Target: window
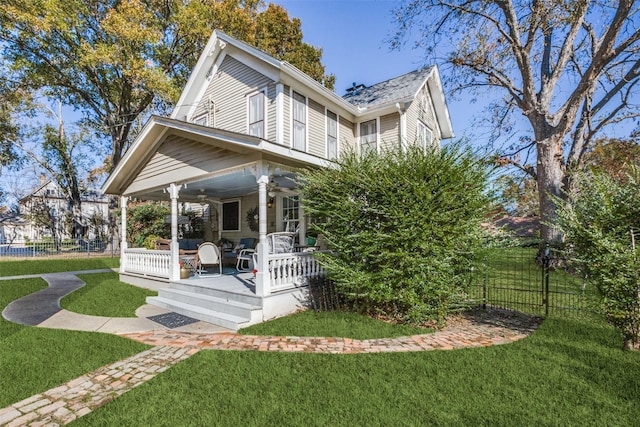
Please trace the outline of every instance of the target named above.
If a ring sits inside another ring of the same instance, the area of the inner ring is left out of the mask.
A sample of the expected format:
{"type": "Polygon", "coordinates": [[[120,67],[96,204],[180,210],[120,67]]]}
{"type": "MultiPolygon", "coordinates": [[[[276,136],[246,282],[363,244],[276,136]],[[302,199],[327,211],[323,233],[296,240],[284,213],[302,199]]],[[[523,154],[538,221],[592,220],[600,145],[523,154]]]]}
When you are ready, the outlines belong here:
{"type": "Polygon", "coordinates": [[[297,231],[299,223],[299,196],[284,196],[282,200],[282,208],[283,231],[292,232],[297,231]]]}
{"type": "Polygon", "coordinates": [[[338,157],[338,153],[337,138],[338,136],[337,115],[331,111],[327,111],[327,159],[334,159],[338,157]]]}
{"type": "Polygon", "coordinates": [[[264,125],[265,121],[265,96],[264,92],[260,92],[249,97],[248,101],[249,103],[248,124],[249,128],[248,131],[249,135],[256,136],[261,138],[265,137],[264,125]]]}
{"type": "Polygon", "coordinates": [[[306,147],[306,98],[298,93],[293,92],[293,148],[298,150],[305,151],[306,147]]]}
{"type": "Polygon", "coordinates": [[[377,125],[375,119],[360,124],[360,143],[361,153],[364,153],[369,150],[377,151],[377,125]]]}
{"type": "Polygon", "coordinates": [[[222,203],[222,231],[240,231],[240,200],[235,201],[227,202],[222,203]]]}
{"type": "Polygon", "coordinates": [[[425,124],[418,120],[417,127],[417,140],[419,145],[422,149],[426,149],[432,146],[433,140],[433,133],[425,124]]]}
{"type": "Polygon", "coordinates": [[[207,126],[208,124],[208,114],[206,113],[195,117],[193,121],[193,123],[200,125],[207,126]]]}

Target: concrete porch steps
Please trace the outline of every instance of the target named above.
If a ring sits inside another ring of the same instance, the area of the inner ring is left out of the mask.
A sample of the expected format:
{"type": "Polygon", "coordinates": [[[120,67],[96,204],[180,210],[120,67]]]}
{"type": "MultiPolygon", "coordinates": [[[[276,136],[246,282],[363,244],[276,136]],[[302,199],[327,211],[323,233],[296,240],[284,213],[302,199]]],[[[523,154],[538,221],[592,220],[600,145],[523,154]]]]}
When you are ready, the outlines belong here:
{"type": "Polygon", "coordinates": [[[200,320],[227,328],[233,330],[237,330],[245,326],[258,322],[254,317],[260,317],[262,311],[258,306],[254,309],[246,308],[251,313],[246,316],[240,316],[207,308],[201,306],[166,298],[161,296],[147,298],[147,303],[160,307],[165,308],[177,313],[200,320]]]}

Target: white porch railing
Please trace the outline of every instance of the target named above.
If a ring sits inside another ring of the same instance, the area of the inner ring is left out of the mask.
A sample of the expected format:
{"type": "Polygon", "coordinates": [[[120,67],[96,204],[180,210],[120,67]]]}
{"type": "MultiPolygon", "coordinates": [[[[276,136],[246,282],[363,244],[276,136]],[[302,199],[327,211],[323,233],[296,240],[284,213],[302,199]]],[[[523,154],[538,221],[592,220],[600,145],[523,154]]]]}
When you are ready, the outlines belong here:
{"type": "Polygon", "coordinates": [[[277,254],[269,254],[268,265],[268,283],[269,291],[276,291],[308,285],[310,278],[322,275],[324,272],[318,260],[314,257],[312,252],[303,252],[299,253],[277,254]]]}
{"type": "Polygon", "coordinates": [[[171,255],[171,251],[161,250],[150,250],[139,248],[134,249],[126,249],[122,251],[121,260],[121,271],[125,272],[142,274],[165,278],[170,278],[171,255]]]}
{"type": "MultiPolygon", "coordinates": [[[[312,252],[302,252],[298,253],[276,254],[269,255],[266,289],[266,294],[276,291],[284,290],[308,285],[310,278],[322,275],[324,271],[312,252]]],[[[121,272],[141,274],[163,278],[170,279],[171,252],[164,250],[151,250],[135,248],[137,249],[123,249],[121,257],[121,272]]]]}

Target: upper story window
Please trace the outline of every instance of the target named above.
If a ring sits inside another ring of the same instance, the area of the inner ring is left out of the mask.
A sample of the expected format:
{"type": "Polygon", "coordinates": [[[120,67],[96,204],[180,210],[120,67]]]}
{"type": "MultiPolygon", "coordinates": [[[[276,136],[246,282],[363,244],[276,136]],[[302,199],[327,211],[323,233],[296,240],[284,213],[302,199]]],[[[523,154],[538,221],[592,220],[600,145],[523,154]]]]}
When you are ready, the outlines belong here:
{"type": "Polygon", "coordinates": [[[193,123],[200,125],[207,126],[208,124],[208,113],[205,113],[198,116],[197,116],[193,119],[193,123]]]}
{"type": "Polygon", "coordinates": [[[422,122],[418,120],[417,127],[417,139],[419,146],[423,149],[427,149],[433,145],[433,132],[422,122]]]}
{"type": "Polygon", "coordinates": [[[293,135],[292,142],[293,148],[303,151],[307,150],[306,149],[306,98],[298,93],[293,92],[293,135]]]}
{"type": "Polygon", "coordinates": [[[248,131],[249,135],[256,136],[261,138],[265,138],[265,95],[263,91],[252,95],[248,99],[248,131]]]}
{"type": "Polygon", "coordinates": [[[338,130],[337,115],[332,112],[327,110],[326,117],[327,141],[327,159],[334,159],[338,157],[338,130]]]}
{"type": "Polygon", "coordinates": [[[360,152],[364,153],[369,150],[377,151],[377,123],[376,119],[360,123],[360,152]]]}

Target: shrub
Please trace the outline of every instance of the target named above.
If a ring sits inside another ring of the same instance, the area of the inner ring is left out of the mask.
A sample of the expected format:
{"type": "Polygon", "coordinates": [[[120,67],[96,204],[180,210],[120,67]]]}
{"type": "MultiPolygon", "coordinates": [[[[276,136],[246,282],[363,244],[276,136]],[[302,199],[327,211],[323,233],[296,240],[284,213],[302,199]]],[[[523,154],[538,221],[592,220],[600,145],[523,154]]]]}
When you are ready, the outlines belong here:
{"type": "Polygon", "coordinates": [[[402,151],[388,151],[381,154],[369,153],[359,156],[352,152],[344,155],[337,163],[337,167],[306,171],[302,176],[300,190],[306,212],[315,217],[310,232],[321,234],[331,252],[318,255],[336,286],[355,307],[363,311],[374,311],[399,318],[410,323],[421,323],[428,319],[445,320],[451,307],[466,301],[466,278],[473,251],[479,245],[481,233],[480,224],[489,202],[486,192],[487,171],[482,162],[466,148],[456,145],[427,152],[415,147],[402,151]]]}
{"type": "Polygon", "coordinates": [[[640,231],[640,170],[636,167],[623,179],[615,179],[604,173],[586,173],[576,178],[577,182],[577,190],[558,210],[558,222],[556,226],[565,233],[567,245],[575,257],[583,261],[587,276],[596,286],[601,293],[605,314],[609,322],[622,333],[625,349],[637,348],[640,343],[640,268],[636,253],[637,237],[640,231]]]}
{"type": "Polygon", "coordinates": [[[129,240],[133,243],[133,247],[143,247],[146,238],[151,235],[156,236],[166,236],[170,235],[170,225],[165,223],[165,216],[170,214],[170,208],[164,204],[153,202],[149,202],[135,206],[130,206],[127,210],[127,235],[129,240]]]}
{"type": "Polygon", "coordinates": [[[155,244],[156,240],[160,239],[162,237],[155,235],[150,235],[145,238],[142,246],[145,248],[150,250],[155,249],[155,244]]]}

